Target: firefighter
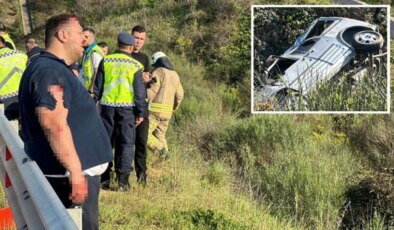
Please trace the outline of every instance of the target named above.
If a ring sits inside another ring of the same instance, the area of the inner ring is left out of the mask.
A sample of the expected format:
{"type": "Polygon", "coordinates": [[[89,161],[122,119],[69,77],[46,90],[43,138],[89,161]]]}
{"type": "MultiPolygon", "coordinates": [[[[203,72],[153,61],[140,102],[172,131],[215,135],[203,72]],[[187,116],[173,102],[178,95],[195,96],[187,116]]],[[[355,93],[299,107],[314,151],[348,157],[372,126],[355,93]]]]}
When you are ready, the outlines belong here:
{"type": "Polygon", "coordinates": [[[157,52],[153,54],[151,62],[154,69],[152,73],[152,85],[147,91],[149,102],[149,120],[150,122],[149,126],[148,147],[153,153],[158,153],[160,157],[167,159],[170,157],[167,142],[165,136],[168,126],[170,120],[174,111],[178,109],[184,95],[184,92],[178,75],[168,57],[162,52],[157,52]]]}
{"type": "MultiPolygon", "coordinates": [[[[142,78],[142,68],[141,64],[130,56],[135,44],[134,37],[127,33],[122,32],[118,36],[118,49],[112,54],[106,56],[100,64],[99,67],[94,89],[94,97],[96,101],[100,101],[101,106],[101,115],[104,125],[111,140],[114,140],[115,154],[115,170],[117,177],[119,191],[126,191],[130,189],[129,176],[132,170],[132,164],[134,156],[135,128],[143,121],[143,117],[145,106],[146,90],[142,78]]],[[[102,176],[102,189],[109,189],[111,166],[109,166],[107,170],[102,176]]]]}
{"type": "Polygon", "coordinates": [[[22,75],[26,67],[27,60],[27,56],[23,53],[19,51],[10,49],[6,45],[6,40],[0,35],[0,103],[4,103],[4,113],[8,120],[15,120],[19,118],[18,91],[22,75]]]}

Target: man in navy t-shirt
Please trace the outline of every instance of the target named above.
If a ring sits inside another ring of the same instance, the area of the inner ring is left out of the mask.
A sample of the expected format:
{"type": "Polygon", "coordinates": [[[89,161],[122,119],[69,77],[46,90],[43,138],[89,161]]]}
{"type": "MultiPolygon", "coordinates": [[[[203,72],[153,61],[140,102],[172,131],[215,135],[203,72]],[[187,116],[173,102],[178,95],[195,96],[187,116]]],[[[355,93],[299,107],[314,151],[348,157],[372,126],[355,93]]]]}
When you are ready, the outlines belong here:
{"type": "Polygon", "coordinates": [[[83,229],[98,229],[98,197],[100,185],[100,176],[112,159],[112,152],[110,142],[102,122],[97,112],[95,103],[87,91],[68,67],[82,57],[83,51],[83,42],[85,38],[82,33],[82,29],[78,16],[71,14],[62,14],[51,18],[46,22],[45,39],[45,45],[47,49],[31,62],[23,75],[19,90],[19,97],[21,113],[21,121],[26,153],[34,159],[67,209],[77,204],[82,204],[83,216],[82,214],[83,229]]]}

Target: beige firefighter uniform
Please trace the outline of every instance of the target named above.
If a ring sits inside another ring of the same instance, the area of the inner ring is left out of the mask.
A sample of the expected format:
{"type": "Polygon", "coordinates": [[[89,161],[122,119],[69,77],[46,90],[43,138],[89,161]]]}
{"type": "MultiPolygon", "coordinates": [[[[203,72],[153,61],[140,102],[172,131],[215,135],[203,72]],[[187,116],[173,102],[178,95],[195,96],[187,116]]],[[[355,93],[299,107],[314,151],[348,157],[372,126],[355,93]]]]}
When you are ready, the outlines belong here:
{"type": "Polygon", "coordinates": [[[152,78],[156,78],[157,82],[150,87],[147,91],[148,95],[150,116],[149,116],[148,147],[151,151],[156,153],[163,149],[169,150],[165,136],[172,114],[179,106],[184,96],[184,92],[178,74],[174,71],[161,67],[154,70],[152,74],[152,78]]]}

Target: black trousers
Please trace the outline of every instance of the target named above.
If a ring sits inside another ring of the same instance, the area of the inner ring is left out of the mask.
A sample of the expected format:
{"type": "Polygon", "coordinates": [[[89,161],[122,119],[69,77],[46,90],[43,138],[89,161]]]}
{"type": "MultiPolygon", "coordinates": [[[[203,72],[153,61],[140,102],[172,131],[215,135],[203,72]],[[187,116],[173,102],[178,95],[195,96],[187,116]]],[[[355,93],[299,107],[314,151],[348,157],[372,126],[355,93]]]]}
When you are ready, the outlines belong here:
{"type": "Polygon", "coordinates": [[[19,103],[17,101],[13,101],[10,103],[6,103],[9,101],[5,101],[4,104],[4,113],[7,119],[11,121],[12,120],[14,120],[19,119],[20,115],[19,107],[19,103]]]}
{"type": "MultiPolygon", "coordinates": [[[[99,217],[98,204],[100,185],[100,176],[86,176],[88,184],[88,195],[84,203],[81,205],[82,209],[82,220],[83,230],[98,230],[99,226],[98,217],[99,217]]],[[[51,177],[47,177],[48,181],[54,190],[65,207],[66,208],[73,208],[80,205],[74,205],[70,199],[70,196],[72,188],[68,177],[56,178],[51,177]]]]}
{"type": "Polygon", "coordinates": [[[135,156],[134,161],[136,174],[138,179],[140,177],[141,173],[146,173],[147,169],[146,160],[147,162],[147,144],[149,125],[149,115],[144,117],[144,121],[139,125],[136,128],[135,152],[135,156]]]}
{"type": "MultiPolygon", "coordinates": [[[[134,157],[135,129],[135,118],[133,108],[113,107],[103,105],[101,109],[101,117],[105,128],[110,139],[114,141],[113,146],[115,149],[115,155],[114,159],[115,165],[115,172],[119,175],[128,175],[132,170],[132,164],[134,157]]],[[[104,178],[108,178],[111,171],[112,164],[109,164],[109,166],[105,173],[102,176],[102,181],[104,181],[104,178]]]]}

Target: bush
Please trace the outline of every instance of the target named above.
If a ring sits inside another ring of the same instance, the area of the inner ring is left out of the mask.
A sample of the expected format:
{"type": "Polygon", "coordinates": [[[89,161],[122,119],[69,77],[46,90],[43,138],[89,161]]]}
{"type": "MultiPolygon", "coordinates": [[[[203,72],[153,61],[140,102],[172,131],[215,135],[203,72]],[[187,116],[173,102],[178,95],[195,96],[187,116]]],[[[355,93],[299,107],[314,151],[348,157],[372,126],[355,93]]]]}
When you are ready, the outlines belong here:
{"type": "Polygon", "coordinates": [[[343,209],[343,218],[341,222],[341,229],[364,229],[368,227],[370,228],[377,225],[383,226],[379,229],[390,229],[394,227],[394,170],[388,170],[382,172],[368,173],[371,175],[359,175],[360,179],[352,186],[348,188],[345,194],[346,203],[343,209]]]}
{"type": "MultiPolygon", "coordinates": [[[[182,219],[186,222],[188,222],[188,229],[230,229],[235,230],[248,229],[248,227],[233,221],[225,216],[221,213],[215,210],[210,209],[204,210],[199,208],[192,210],[184,211],[180,211],[174,212],[175,219],[182,219]]],[[[185,223],[183,226],[187,226],[185,223]]]]}

